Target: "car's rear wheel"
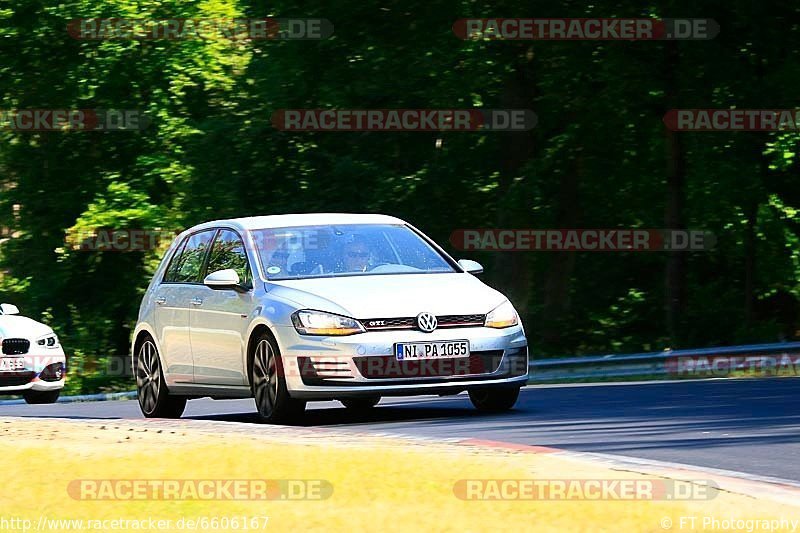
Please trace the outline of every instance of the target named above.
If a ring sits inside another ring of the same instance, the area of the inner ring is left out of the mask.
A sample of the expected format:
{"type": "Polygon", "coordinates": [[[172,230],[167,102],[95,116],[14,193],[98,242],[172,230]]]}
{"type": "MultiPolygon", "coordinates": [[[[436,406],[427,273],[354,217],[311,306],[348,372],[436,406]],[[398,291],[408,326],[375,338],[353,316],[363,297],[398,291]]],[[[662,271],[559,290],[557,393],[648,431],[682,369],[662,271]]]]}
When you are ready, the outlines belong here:
{"type": "Polygon", "coordinates": [[[469,390],[469,396],[474,407],[481,411],[490,412],[499,412],[509,410],[514,407],[519,395],[520,387],[514,387],[512,388],[474,388],[469,390]]]}
{"type": "Polygon", "coordinates": [[[252,360],[251,375],[251,382],[259,419],[263,422],[270,423],[290,422],[300,417],[307,406],[305,401],[291,398],[288,392],[282,362],[277,348],[274,342],[268,334],[264,333],[257,339],[252,360]]]}
{"type": "Polygon", "coordinates": [[[56,403],[60,395],[60,389],[56,390],[48,391],[26,391],[23,395],[24,399],[27,404],[49,404],[56,403]]]}
{"type": "Polygon", "coordinates": [[[366,411],[376,406],[380,402],[381,398],[380,396],[373,396],[375,397],[355,398],[348,398],[339,400],[346,408],[355,411],[366,411]]]}
{"type": "Polygon", "coordinates": [[[142,343],[139,349],[136,360],[136,381],[139,405],[144,416],[148,418],[180,418],[186,408],[187,397],[170,395],[166,385],[161,367],[157,349],[152,339],[148,337],[142,343]]]}

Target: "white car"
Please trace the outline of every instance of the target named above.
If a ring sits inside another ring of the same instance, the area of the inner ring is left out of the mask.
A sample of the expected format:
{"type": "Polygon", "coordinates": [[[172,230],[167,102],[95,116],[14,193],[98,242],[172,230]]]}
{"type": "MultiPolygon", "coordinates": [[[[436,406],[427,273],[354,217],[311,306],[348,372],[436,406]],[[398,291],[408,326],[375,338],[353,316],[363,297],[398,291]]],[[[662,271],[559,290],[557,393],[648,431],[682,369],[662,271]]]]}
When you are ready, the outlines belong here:
{"type": "Polygon", "coordinates": [[[144,296],[132,340],[133,367],[141,410],[146,417],[180,417],[189,398],[209,396],[218,399],[254,397],[262,421],[290,420],[302,412],[307,401],[338,399],[348,408],[369,409],[386,395],[455,394],[466,390],[477,409],[497,411],[511,409],[528,377],[528,347],[518,314],[507,298],[475,277],[483,270],[475,261],[453,259],[423,233],[400,219],[383,215],[353,214],[305,214],[267,216],[208,222],[189,229],[177,237],[162,260],[144,296]]]}
{"type": "Polygon", "coordinates": [[[3,302],[0,306],[0,395],[22,395],[27,403],[32,404],[56,403],[65,382],[66,358],[57,336],[49,326],[26,317],[20,316],[17,307],[3,302]]]}

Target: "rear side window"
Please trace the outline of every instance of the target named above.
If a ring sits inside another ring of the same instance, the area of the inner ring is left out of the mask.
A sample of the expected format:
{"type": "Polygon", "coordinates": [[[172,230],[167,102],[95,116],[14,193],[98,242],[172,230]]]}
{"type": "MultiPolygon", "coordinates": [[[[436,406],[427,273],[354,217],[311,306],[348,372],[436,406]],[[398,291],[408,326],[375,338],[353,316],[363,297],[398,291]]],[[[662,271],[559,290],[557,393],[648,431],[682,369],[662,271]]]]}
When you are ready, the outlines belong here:
{"type": "Polygon", "coordinates": [[[180,258],[188,240],[187,236],[178,246],[176,250],[171,259],[166,271],[163,281],[166,282],[174,281],[176,279],[177,275],[178,266],[180,265],[180,258]]]}
{"type": "Polygon", "coordinates": [[[215,230],[209,230],[189,236],[181,246],[179,251],[174,255],[169,266],[163,282],[184,283],[197,283],[201,282],[203,264],[215,230]]]}
{"type": "Polygon", "coordinates": [[[225,269],[232,269],[236,271],[239,276],[241,283],[246,286],[251,286],[252,280],[251,272],[244,244],[238,234],[230,230],[221,230],[214,242],[207,269],[209,273],[225,269]]]}

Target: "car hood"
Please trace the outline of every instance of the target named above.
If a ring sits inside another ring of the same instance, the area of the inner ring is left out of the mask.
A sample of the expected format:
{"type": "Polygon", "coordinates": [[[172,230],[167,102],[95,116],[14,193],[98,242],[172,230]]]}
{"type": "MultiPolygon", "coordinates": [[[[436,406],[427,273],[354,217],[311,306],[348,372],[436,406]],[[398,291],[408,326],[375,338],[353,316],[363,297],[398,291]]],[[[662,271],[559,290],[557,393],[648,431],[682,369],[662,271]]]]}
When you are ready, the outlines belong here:
{"type": "Polygon", "coordinates": [[[428,312],[438,315],[461,314],[486,314],[507,299],[502,294],[486,285],[471,274],[461,273],[443,273],[439,274],[371,275],[277,281],[269,283],[270,292],[277,296],[293,301],[301,308],[309,308],[342,314],[360,319],[375,318],[412,317],[422,312],[428,312]]]}
{"type": "Polygon", "coordinates": [[[0,338],[22,338],[35,339],[54,332],[49,326],[26,317],[17,315],[0,315],[0,338]]]}

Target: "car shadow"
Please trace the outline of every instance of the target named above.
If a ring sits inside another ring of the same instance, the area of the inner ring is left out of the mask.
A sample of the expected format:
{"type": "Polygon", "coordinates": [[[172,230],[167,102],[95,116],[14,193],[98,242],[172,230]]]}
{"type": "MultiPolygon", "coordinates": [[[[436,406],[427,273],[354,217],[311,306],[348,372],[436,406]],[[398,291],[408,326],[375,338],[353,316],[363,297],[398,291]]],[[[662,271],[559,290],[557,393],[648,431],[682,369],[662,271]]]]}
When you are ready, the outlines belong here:
{"type": "MultiPolygon", "coordinates": [[[[495,419],[499,417],[510,418],[523,418],[530,415],[526,409],[517,409],[504,413],[483,413],[476,410],[467,402],[449,402],[445,405],[434,401],[428,404],[422,402],[405,405],[380,405],[365,411],[356,411],[342,407],[334,407],[314,408],[314,404],[310,403],[303,416],[296,421],[285,425],[301,427],[348,426],[352,425],[406,422],[423,422],[427,425],[435,424],[439,420],[463,423],[479,419],[484,420],[495,419]]],[[[241,413],[184,416],[188,419],[261,424],[254,412],[239,412],[241,413]]]]}

